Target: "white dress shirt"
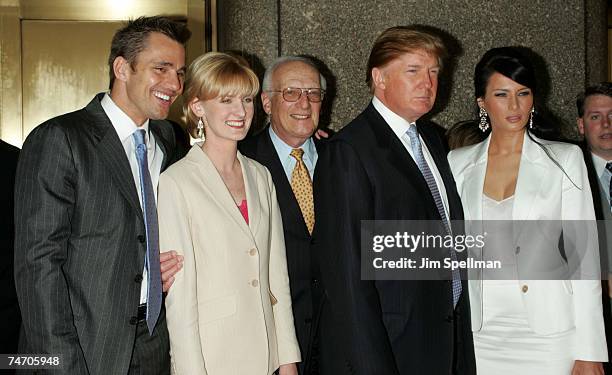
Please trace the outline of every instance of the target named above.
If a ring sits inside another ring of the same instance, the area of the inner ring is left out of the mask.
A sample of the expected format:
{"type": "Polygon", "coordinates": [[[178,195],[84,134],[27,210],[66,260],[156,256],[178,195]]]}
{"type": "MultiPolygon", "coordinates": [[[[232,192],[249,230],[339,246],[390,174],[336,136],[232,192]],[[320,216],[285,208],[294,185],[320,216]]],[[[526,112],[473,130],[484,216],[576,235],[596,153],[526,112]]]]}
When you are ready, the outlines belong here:
{"type": "MultiPolygon", "coordinates": [[[[271,125],[269,128],[269,134],[277,154],[289,181],[291,181],[291,176],[297,162],[295,158],[290,154],[294,147],[287,145],[273,130],[271,125]]],[[[303,160],[309,172],[312,181],[315,167],[318,157],[316,147],[312,138],[308,138],[304,144],[299,148],[302,148],[304,152],[303,156],[303,160]]]]}
{"type": "MultiPolygon", "coordinates": [[[[135,124],[131,118],[116,105],[107,93],[101,101],[101,105],[104,111],[110,120],[123,146],[131,168],[134,183],[139,197],[142,197],[139,168],[135,152],[135,141],[132,134],[137,130],[141,129],[145,130],[145,142],[147,146],[147,155],[152,186],[155,187],[154,192],[155,198],[157,201],[157,187],[164,155],[162,151],[155,141],[154,134],[149,132],[149,119],[140,127],[135,124]]],[[[143,270],[143,280],[141,286],[140,303],[146,303],[148,284],[146,266],[143,270]]],[[[142,209],[142,198],[139,201],[142,209]]]]}
{"type": "MultiPolygon", "coordinates": [[[[382,103],[375,95],[372,100],[373,105],[401,142],[407,151],[416,163],[411,145],[409,136],[406,133],[410,126],[416,126],[416,123],[410,123],[398,115],[393,112],[382,103]]],[[[445,212],[448,219],[450,221],[449,207],[447,195],[444,183],[437,167],[427,147],[420,134],[419,137],[421,144],[424,158],[432,173],[441,196],[445,212]]]]}

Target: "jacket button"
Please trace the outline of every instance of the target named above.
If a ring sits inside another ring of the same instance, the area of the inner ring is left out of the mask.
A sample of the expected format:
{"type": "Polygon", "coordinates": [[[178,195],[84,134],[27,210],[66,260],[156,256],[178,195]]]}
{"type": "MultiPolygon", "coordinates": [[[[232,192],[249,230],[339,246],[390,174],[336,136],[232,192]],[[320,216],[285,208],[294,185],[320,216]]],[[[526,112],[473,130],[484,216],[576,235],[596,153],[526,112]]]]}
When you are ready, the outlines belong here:
{"type": "Polygon", "coordinates": [[[141,274],[137,274],[134,279],[135,282],[138,283],[142,282],[143,280],[143,278],[141,274]]]}
{"type": "Polygon", "coordinates": [[[515,252],[515,254],[519,254],[521,249],[520,250],[520,246],[517,246],[515,252]]]}
{"type": "Polygon", "coordinates": [[[251,285],[254,287],[257,287],[259,284],[258,280],[255,279],[251,281],[251,285]]]}
{"type": "Polygon", "coordinates": [[[319,282],[319,280],[315,278],[314,277],[311,281],[311,282],[313,285],[317,285],[319,282]]]}
{"type": "Polygon", "coordinates": [[[521,289],[523,293],[527,293],[528,289],[528,285],[523,285],[521,289]]]}
{"type": "Polygon", "coordinates": [[[138,235],[137,238],[140,243],[145,243],[146,239],[147,238],[143,235],[138,235]]]}
{"type": "Polygon", "coordinates": [[[449,323],[453,321],[453,317],[452,315],[448,315],[445,319],[446,322],[450,322],[449,323]]]}
{"type": "Polygon", "coordinates": [[[248,253],[249,253],[250,256],[255,256],[257,254],[257,250],[255,248],[251,248],[253,249],[250,249],[248,253]]]}
{"type": "Polygon", "coordinates": [[[138,318],[134,316],[130,318],[129,323],[131,325],[136,325],[138,322],[138,318]]]}

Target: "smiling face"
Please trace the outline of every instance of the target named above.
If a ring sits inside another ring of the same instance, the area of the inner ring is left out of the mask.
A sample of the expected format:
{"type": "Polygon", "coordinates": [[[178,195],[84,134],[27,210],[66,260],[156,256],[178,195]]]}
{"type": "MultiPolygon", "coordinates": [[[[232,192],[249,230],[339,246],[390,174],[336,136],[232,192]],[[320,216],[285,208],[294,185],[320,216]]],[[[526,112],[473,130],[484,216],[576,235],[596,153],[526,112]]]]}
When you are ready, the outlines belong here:
{"type": "Polygon", "coordinates": [[[197,116],[202,118],[204,122],[206,138],[207,143],[213,143],[227,141],[236,142],[245,138],[250,127],[254,112],[253,96],[231,95],[219,96],[206,100],[199,100],[196,98],[190,105],[191,109],[197,116]]]}
{"type": "Polygon", "coordinates": [[[384,66],[372,69],[372,80],[374,84],[374,94],[385,106],[408,122],[413,122],[430,111],[435,103],[437,91],[440,66],[438,58],[424,51],[418,50],[414,52],[404,53],[384,66]]]}
{"type": "Polygon", "coordinates": [[[137,125],[141,125],[148,119],[165,119],[168,115],[171,104],[182,93],[185,71],[185,50],[181,44],[160,33],[152,32],[147,39],[146,48],[138,54],[132,67],[123,57],[116,57],[113,66],[116,78],[111,89],[111,98],[137,125]]]}
{"type": "MultiPolygon", "coordinates": [[[[321,102],[309,102],[305,91],[296,102],[289,102],[285,100],[281,92],[262,92],[262,101],[265,112],[270,116],[271,126],[275,133],[287,144],[295,148],[300,147],[317,129],[321,107],[321,102]]],[[[312,88],[320,88],[320,76],[318,71],[308,64],[298,61],[292,61],[281,65],[273,72],[271,90],[280,91],[289,87],[305,89],[312,88]]]]}
{"type": "Polygon", "coordinates": [[[578,128],[580,133],[584,135],[590,149],[593,153],[608,161],[612,161],[612,97],[604,95],[591,95],[585,99],[584,106],[584,113],[583,117],[578,119],[578,128]]]}
{"type": "Polygon", "coordinates": [[[534,105],[532,90],[495,71],[490,77],[487,84],[484,97],[477,99],[478,105],[487,111],[491,124],[492,131],[522,131],[528,123],[530,117],[530,113],[534,105]]]}

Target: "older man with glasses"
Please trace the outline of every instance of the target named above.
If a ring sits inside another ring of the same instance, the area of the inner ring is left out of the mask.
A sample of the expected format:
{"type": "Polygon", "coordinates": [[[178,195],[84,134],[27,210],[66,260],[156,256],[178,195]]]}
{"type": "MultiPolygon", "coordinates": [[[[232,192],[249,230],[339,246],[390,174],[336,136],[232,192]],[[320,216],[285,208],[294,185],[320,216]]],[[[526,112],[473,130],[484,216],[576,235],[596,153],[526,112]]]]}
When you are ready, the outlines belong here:
{"type": "Polygon", "coordinates": [[[241,142],[239,146],[241,152],[266,166],[270,171],[275,185],[283,222],[287,259],[296,332],[303,360],[299,368],[300,374],[318,374],[318,344],[317,335],[319,319],[323,298],[322,288],[319,281],[319,271],[318,262],[312,256],[311,248],[312,236],[315,221],[312,190],[312,179],[318,155],[325,142],[314,139],[313,135],[317,129],[322,102],[325,92],[326,82],[316,66],[310,59],[296,56],[283,56],[274,61],[266,71],[264,77],[261,96],[264,110],[269,115],[269,126],[257,135],[241,142]]]}

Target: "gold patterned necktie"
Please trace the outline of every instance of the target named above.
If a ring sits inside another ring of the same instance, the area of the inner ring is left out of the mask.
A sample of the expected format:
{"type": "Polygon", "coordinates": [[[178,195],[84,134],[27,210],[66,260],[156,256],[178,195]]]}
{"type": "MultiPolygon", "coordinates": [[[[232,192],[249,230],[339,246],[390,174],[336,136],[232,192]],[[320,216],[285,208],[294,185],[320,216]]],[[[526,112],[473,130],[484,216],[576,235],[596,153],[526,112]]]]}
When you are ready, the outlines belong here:
{"type": "Polygon", "coordinates": [[[303,160],[304,151],[301,149],[293,149],[290,154],[290,155],[296,159],[296,164],[292,172],[290,184],[298,203],[308,230],[310,234],[312,234],[314,223],[314,209],[312,183],[308,170],[303,160]]]}

